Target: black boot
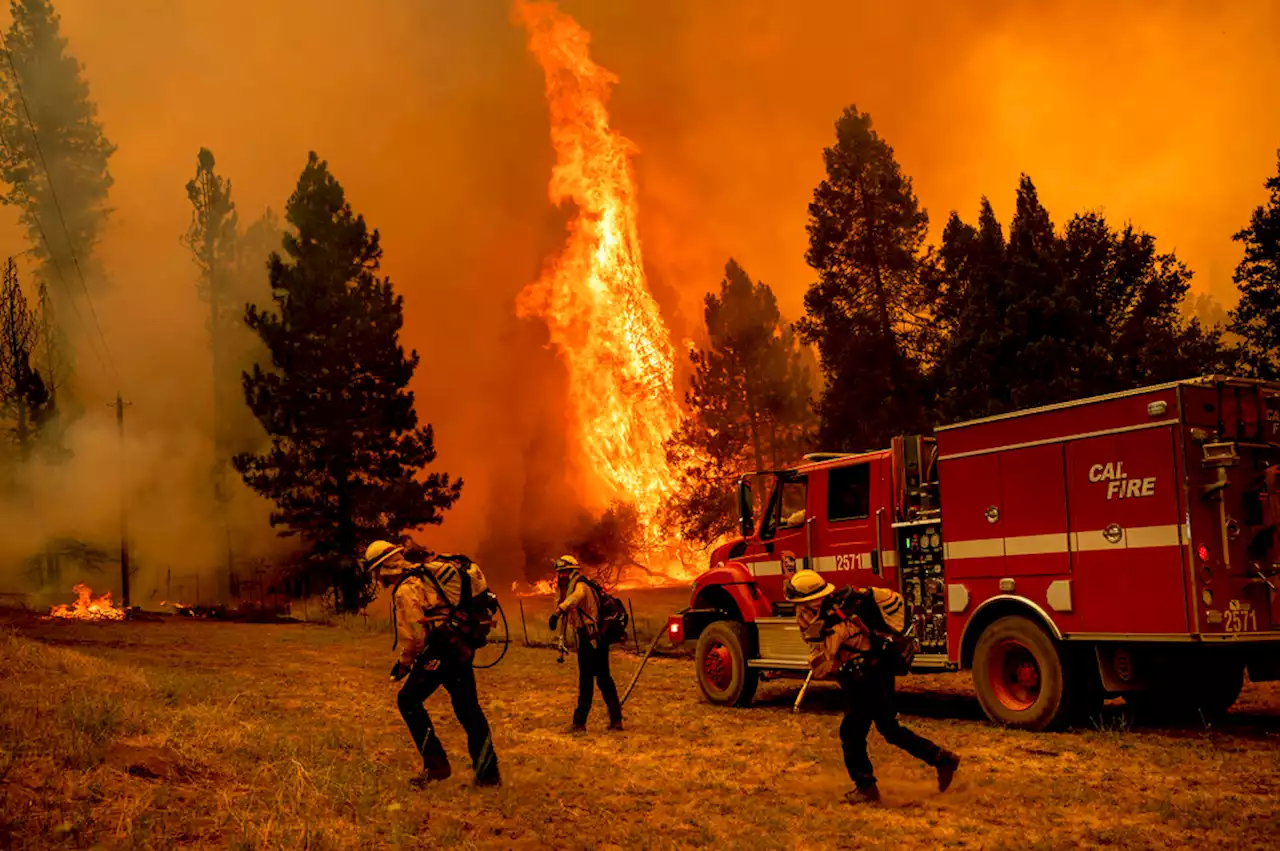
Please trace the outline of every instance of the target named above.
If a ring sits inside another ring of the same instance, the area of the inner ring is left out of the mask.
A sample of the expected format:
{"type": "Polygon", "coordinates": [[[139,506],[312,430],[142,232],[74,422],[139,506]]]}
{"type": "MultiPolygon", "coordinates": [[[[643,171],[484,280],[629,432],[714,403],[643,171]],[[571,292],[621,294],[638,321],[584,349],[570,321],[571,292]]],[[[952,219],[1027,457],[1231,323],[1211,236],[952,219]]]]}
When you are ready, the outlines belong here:
{"type": "Polygon", "coordinates": [[[881,799],[880,793],[877,784],[855,786],[855,789],[845,794],[845,801],[850,804],[869,803],[878,803],[881,799]]]}
{"type": "Polygon", "coordinates": [[[943,751],[940,755],[936,767],[939,792],[945,792],[951,785],[961,760],[960,756],[950,751],[943,751]]]}
{"type": "Polygon", "coordinates": [[[447,761],[442,764],[436,764],[431,766],[425,767],[420,774],[410,779],[410,784],[417,788],[423,788],[432,783],[442,781],[448,779],[451,775],[451,766],[447,761]]]}

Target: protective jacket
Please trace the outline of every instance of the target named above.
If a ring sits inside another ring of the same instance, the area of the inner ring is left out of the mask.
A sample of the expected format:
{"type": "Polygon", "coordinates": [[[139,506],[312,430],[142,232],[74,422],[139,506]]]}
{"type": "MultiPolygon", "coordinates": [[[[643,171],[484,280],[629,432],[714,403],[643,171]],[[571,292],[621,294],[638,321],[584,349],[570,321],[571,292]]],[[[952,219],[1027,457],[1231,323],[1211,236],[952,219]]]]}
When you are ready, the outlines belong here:
{"type": "Polygon", "coordinates": [[[854,655],[869,653],[873,648],[870,631],[859,617],[853,616],[830,625],[821,615],[821,600],[796,605],[796,619],[809,651],[809,665],[815,677],[822,678],[838,670],[854,655]]]}
{"type": "Polygon", "coordinates": [[[568,627],[575,630],[584,629],[593,640],[598,636],[599,602],[593,590],[578,571],[571,574],[567,587],[567,592],[563,601],[558,604],[557,610],[564,615],[568,627]]]}
{"type": "MultiPolygon", "coordinates": [[[[457,563],[447,561],[433,561],[422,565],[422,570],[430,572],[435,579],[435,584],[429,578],[409,572],[395,587],[392,603],[401,663],[408,666],[423,652],[433,631],[439,629],[447,619],[451,607],[458,606],[462,595],[462,580],[457,563]],[[442,598],[436,587],[437,582],[446,595],[442,598]]],[[[488,589],[485,578],[478,565],[472,563],[467,570],[471,583],[471,592],[474,596],[488,589]]]]}

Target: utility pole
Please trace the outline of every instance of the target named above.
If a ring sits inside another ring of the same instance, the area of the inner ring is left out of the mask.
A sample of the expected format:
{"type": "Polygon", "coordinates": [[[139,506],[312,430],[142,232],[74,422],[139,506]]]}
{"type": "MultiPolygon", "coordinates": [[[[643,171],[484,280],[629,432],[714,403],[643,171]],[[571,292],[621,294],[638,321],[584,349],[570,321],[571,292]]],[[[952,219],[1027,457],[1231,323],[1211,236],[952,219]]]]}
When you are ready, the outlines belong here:
{"type": "Polygon", "coordinates": [[[130,605],[130,579],[127,516],[127,504],[125,482],[124,406],[132,404],[123,400],[121,394],[117,393],[117,398],[114,404],[118,427],[120,455],[120,504],[122,604],[127,609],[130,605]]]}

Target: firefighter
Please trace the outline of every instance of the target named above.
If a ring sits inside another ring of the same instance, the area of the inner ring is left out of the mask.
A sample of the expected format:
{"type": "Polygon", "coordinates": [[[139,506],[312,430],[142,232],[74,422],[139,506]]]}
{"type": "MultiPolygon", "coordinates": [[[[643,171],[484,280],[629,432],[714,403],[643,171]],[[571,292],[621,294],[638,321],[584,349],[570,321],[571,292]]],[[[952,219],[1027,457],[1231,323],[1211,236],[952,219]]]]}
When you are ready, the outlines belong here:
{"type": "MultiPolygon", "coordinates": [[[[448,778],[453,771],[424,703],[441,685],[448,691],[454,712],[467,735],[476,786],[498,786],[502,781],[487,719],[479,703],[473,666],[473,652],[448,617],[461,598],[462,583],[457,562],[434,560],[418,567],[405,560],[403,548],[384,541],[376,541],[366,550],[365,563],[383,587],[392,588],[392,608],[397,644],[402,643],[400,656],[390,672],[391,681],[406,679],[398,695],[398,707],[423,761],[423,771],[410,782],[418,788],[448,778]]],[[[488,588],[478,566],[468,568],[473,594],[488,588]]]]}
{"type": "Polygon", "coordinates": [[[567,627],[575,628],[578,643],[577,654],[579,679],[578,700],[569,731],[573,733],[586,732],[586,723],[597,683],[609,715],[609,730],[621,731],[623,727],[621,706],[610,670],[609,644],[601,637],[599,629],[599,601],[581,573],[579,562],[571,555],[563,555],[555,561],[559,599],[556,611],[550,616],[549,625],[553,633],[563,616],[567,627]]]}
{"type": "MultiPolygon", "coordinates": [[[[840,592],[841,606],[832,605],[836,589],[814,570],[799,570],[786,584],[786,598],[796,604],[796,621],[809,647],[809,661],[814,677],[822,678],[834,672],[846,699],[846,712],[839,731],[846,768],[856,788],[845,796],[850,803],[879,801],[880,795],[867,748],[867,737],[873,722],[885,740],[936,769],[940,793],[950,786],[961,758],[900,725],[894,702],[895,677],[891,661],[885,657],[885,647],[870,624],[887,631],[876,597],[867,590],[852,588],[840,592]]],[[[902,601],[894,595],[898,606],[902,601]]]]}

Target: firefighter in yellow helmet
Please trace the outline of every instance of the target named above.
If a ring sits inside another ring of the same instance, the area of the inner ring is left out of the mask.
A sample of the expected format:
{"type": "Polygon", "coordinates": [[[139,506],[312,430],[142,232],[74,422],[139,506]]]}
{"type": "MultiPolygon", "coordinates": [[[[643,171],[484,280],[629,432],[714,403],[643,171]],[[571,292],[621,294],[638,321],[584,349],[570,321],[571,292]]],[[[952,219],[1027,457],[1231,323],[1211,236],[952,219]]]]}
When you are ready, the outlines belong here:
{"type": "Polygon", "coordinates": [[[555,561],[559,602],[549,621],[550,628],[554,633],[561,618],[565,619],[566,626],[574,629],[577,634],[577,656],[579,679],[578,700],[569,731],[575,733],[584,733],[595,689],[597,684],[608,713],[610,730],[623,730],[622,710],[615,683],[611,675],[609,645],[599,631],[600,602],[594,590],[581,573],[578,560],[573,555],[563,555],[555,561]]]}
{"type": "Polygon", "coordinates": [[[488,589],[480,569],[464,557],[438,557],[423,565],[415,565],[404,559],[404,548],[385,541],[375,541],[366,549],[365,566],[384,587],[391,588],[393,619],[400,655],[390,674],[391,681],[406,679],[398,695],[398,707],[423,761],[423,771],[410,782],[419,787],[451,776],[451,766],[424,703],[441,685],[448,691],[456,717],[466,732],[476,786],[497,786],[502,782],[488,722],[479,703],[471,651],[463,624],[455,615],[464,598],[486,593],[488,589]]]}
{"type": "Polygon", "coordinates": [[[880,795],[867,748],[867,737],[873,722],[885,740],[936,769],[940,792],[949,788],[960,761],[959,756],[910,731],[899,723],[894,700],[895,678],[888,635],[901,631],[905,620],[905,604],[899,594],[882,589],[835,588],[814,570],[798,570],[785,586],[787,599],[796,605],[796,621],[809,647],[809,663],[814,677],[822,678],[834,673],[846,697],[846,713],[839,729],[845,764],[855,789],[846,796],[851,803],[879,800],[880,795]]]}

